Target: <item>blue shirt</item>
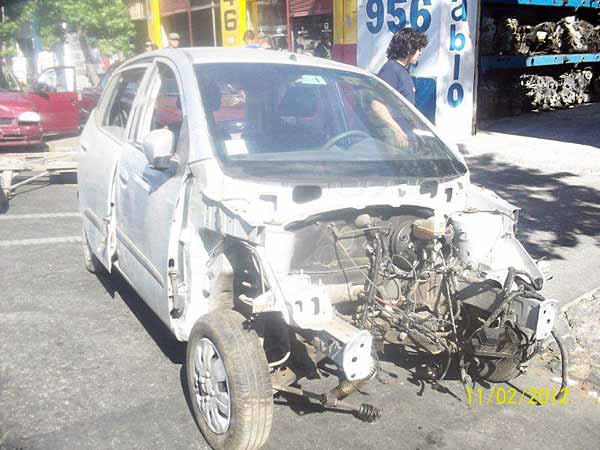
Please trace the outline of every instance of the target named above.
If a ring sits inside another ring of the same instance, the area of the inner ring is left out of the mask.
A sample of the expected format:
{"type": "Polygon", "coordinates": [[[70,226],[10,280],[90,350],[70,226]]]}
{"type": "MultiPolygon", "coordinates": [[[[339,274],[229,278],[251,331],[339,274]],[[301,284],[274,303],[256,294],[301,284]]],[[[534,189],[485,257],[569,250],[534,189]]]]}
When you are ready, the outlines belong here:
{"type": "Polygon", "coordinates": [[[407,68],[396,61],[388,59],[388,61],[383,65],[378,74],[378,76],[386,82],[413,104],[415,104],[415,84],[407,68]]]}

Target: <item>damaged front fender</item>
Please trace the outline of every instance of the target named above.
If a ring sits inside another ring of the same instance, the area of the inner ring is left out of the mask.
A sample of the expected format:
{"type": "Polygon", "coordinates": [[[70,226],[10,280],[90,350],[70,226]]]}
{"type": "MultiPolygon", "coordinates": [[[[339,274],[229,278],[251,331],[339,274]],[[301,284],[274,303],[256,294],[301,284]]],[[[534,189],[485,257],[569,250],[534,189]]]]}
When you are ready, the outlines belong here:
{"type": "Polygon", "coordinates": [[[491,191],[477,187],[471,186],[467,196],[467,204],[465,210],[454,214],[450,218],[454,226],[456,234],[456,241],[461,261],[466,264],[467,268],[477,273],[479,278],[497,280],[501,285],[506,278],[509,267],[528,273],[540,288],[543,284],[544,276],[535,262],[515,236],[515,226],[517,222],[519,209],[499,197],[491,191]]]}

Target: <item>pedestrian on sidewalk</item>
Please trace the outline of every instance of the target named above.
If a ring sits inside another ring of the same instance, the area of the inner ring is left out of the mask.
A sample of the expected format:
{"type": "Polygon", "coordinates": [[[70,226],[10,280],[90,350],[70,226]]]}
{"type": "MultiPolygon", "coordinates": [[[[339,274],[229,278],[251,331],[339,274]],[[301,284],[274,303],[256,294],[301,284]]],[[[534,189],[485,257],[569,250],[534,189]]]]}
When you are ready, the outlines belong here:
{"type": "Polygon", "coordinates": [[[244,33],[243,38],[245,45],[244,43],[244,48],[247,48],[258,49],[262,48],[254,31],[249,29],[244,33]]]}
{"type": "Polygon", "coordinates": [[[428,38],[422,33],[410,28],[404,28],[396,33],[393,37],[387,50],[388,61],[383,65],[378,74],[379,77],[385,81],[407,99],[410,103],[415,104],[415,84],[409,72],[410,67],[417,63],[422,54],[423,50],[428,45],[428,38]]]}
{"type": "Polygon", "coordinates": [[[167,48],[173,48],[175,49],[179,47],[180,41],[180,36],[177,32],[172,32],[168,34],[168,40],[169,44],[167,48]]]}
{"type": "Polygon", "coordinates": [[[322,33],[320,39],[319,43],[318,43],[313,51],[313,56],[322,58],[331,59],[331,39],[329,33],[322,33]]]}

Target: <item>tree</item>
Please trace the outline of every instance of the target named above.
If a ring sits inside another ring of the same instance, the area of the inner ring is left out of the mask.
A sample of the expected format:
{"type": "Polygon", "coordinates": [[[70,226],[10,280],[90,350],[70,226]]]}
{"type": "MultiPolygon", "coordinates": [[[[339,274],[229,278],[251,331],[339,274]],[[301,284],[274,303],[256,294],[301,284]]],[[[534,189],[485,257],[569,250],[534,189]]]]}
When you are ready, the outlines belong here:
{"type": "Polygon", "coordinates": [[[18,20],[14,20],[21,15],[23,8],[23,4],[19,2],[7,2],[0,0],[0,6],[4,7],[0,14],[2,15],[0,18],[0,58],[16,55],[16,48],[17,36],[20,26],[18,20]]]}
{"type": "Polygon", "coordinates": [[[125,0],[28,0],[22,9],[18,17],[4,22],[3,26],[9,26],[8,22],[15,21],[20,27],[28,23],[32,25],[39,35],[44,48],[52,48],[56,45],[65,41],[67,33],[76,33],[82,49],[86,63],[88,74],[94,83],[98,82],[90,48],[91,44],[99,47],[103,54],[110,54],[121,53],[127,55],[131,53],[130,41],[134,34],[134,28],[129,19],[127,5],[125,0]]]}

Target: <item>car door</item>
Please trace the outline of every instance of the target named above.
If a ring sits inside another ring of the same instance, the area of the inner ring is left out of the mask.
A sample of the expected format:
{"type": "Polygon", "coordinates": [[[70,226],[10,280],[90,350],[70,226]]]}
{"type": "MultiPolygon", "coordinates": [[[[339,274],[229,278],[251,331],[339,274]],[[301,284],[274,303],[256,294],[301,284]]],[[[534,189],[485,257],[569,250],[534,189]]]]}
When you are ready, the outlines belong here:
{"type": "Polygon", "coordinates": [[[112,256],[116,245],[111,239],[114,234],[114,195],[116,168],[122,153],[131,124],[133,105],[150,65],[141,63],[124,69],[113,76],[82,134],[80,141],[80,153],[78,174],[80,210],[83,218],[84,231],[92,250],[105,266],[110,269],[112,256]]]}
{"type": "Polygon", "coordinates": [[[30,100],[36,104],[41,116],[42,125],[44,134],[67,134],[77,132],[79,128],[78,97],[76,91],[75,67],[53,67],[42,72],[29,95],[30,100]]]}
{"type": "Polygon", "coordinates": [[[147,96],[137,114],[134,139],[125,145],[118,169],[118,187],[116,191],[117,247],[120,268],[149,305],[165,323],[169,321],[168,288],[168,253],[171,228],[178,199],[184,180],[187,158],[187,129],[182,108],[182,88],[176,67],[166,60],[159,59],[155,63],[148,83],[147,96]],[[151,166],[143,150],[143,140],[152,130],[167,128],[174,133],[173,154],[177,160],[169,168],[160,170],[151,166]]]}

